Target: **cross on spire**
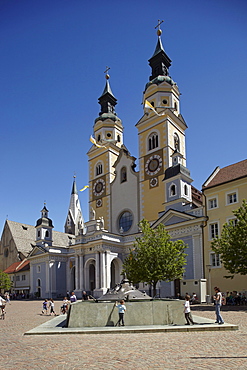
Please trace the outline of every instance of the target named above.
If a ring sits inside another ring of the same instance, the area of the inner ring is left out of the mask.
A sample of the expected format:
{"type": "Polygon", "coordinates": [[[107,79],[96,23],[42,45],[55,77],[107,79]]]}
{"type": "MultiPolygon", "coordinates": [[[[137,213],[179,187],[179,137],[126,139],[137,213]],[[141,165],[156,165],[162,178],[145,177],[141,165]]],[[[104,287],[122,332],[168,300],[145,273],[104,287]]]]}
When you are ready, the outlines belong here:
{"type": "Polygon", "coordinates": [[[106,79],[109,79],[109,76],[108,72],[110,69],[111,68],[106,66],[106,70],[103,72],[107,75],[105,75],[106,79]]]}
{"type": "Polygon", "coordinates": [[[156,27],[155,26],[155,30],[157,27],[160,31],[160,25],[165,21],[163,20],[158,20],[158,23],[156,27]]]}

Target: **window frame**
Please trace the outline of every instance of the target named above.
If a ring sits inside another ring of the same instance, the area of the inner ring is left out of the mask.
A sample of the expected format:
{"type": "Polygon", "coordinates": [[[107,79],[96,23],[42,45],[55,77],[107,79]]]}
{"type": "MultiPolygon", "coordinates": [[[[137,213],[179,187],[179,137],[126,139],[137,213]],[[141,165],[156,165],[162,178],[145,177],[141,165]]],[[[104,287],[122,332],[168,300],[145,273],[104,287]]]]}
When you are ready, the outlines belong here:
{"type": "Polygon", "coordinates": [[[233,190],[232,190],[228,192],[227,191],[225,195],[226,197],[226,206],[231,205],[237,204],[239,202],[238,191],[237,189],[233,190]],[[236,197],[236,201],[230,202],[229,199],[230,196],[232,196],[235,195],[236,197]]]}
{"type": "Polygon", "coordinates": [[[208,232],[209,240],[213,240],[215,238],[220,235],[219,222],[217,221],[213,221],[208,224],[208,232]],[[215,232],[216,230],[215,230],[216,228],[214,227],[214,231],[212,233],[212,226],[216,226],[217,226],[217,233],[215,232]]]}
{"type": "Polygon", "coordinates": [[[148,135],[147,140],[147,152],[151,152],[158,149],[160,146],[160,136],[158,131],[153,131],[148,135]],[[156,136],[154,140],[153,137],[155,136],[156,136]]]}
{"type": "Polygon", "coordinates": [[[211,197],[207,199],[207,208],[208,210],[212,210],[218,208],[219,208],[218,195],[214,195],[216,196],[211,196],[211,197]],[[215,200],[216,202],[216,206],[210,207],[210,202],[215,200]]]}
{"type": "Polygon", "coordinates": [[[210,266],[213,268],[221,268],[220,254],[218,254],[214,252],[210,252],[210,266]]]}
{"type": "Polygon", "coordinates": [[[96,163],[95,168],[95,177],[101,176],[103,173],[103,163],[104,162],[100,161],[96,163]]]}

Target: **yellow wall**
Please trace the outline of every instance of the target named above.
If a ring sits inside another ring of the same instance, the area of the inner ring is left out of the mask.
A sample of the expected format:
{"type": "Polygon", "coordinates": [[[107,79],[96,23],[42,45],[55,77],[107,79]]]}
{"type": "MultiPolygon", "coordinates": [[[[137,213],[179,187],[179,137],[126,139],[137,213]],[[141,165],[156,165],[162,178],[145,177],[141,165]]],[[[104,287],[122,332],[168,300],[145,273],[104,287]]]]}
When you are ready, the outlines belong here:
{"type": "Polygon", "coordinates": [[[204,230],[204,252],[205,274],[208,281],[208,294],[213,294],[213,287],[218,286],[223,292],[235,290],[240,292],[243,291],[247,291],[247,277],[239,275],[240,274],[235,275],[233,279],[227,279],[223,277],[232,275],[225,270],[225,269],[221,263],[221,267],[209,267],[210,263],[211,241],[209,237],[209,227],[210,223],[218,222],[219,226],[219,236],[223,226],[229,219],[234,217],[232,211],[237,209],[242,205],[242,200],[247,198],[247,179],[243,178],[228,183],[213,187],[213,188],[204,190],[207,213],[208,218],[207,225],[204,230]],[[226,193],[237,192],[237,202],[226,206],[226,193]],[[218,208],[208,209],[208,200],[215,197],[218,202],[218,208]]]}

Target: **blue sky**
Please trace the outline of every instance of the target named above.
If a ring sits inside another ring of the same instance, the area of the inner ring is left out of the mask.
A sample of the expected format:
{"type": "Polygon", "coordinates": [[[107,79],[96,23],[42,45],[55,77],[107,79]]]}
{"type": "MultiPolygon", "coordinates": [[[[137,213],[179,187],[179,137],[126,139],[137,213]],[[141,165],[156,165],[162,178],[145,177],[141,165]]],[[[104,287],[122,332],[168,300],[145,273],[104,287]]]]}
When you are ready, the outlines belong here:
{"type": "MultiPolygon", "coordinates": [[[[155,28],[158,19],[164,19],[162,41],[166,52],[171,59],[170,75],[177,83],[181,92],[181,112],[188,126],[186,133],[187,153],[187,166],[190,170],[195,186],[199,189],[217,165],[221,167],[246,159],[247,117],[246,113],[247,59],[247,2],[243,0],[206,0],[151,1],[139,0],[132,1],[40,0],[0,0],[0,113],[1,135],[0,155],[1,167],[0,222],[3,226],[6,219],[34,225],[39,216],[45,200],[56,230],[63,231],[69,203],[74,173],[76,173],[78,189],[88,183],[87,151],[90,147],[89,137],[93,132],[93,123],[99,112],[98,98],[103,91],[105,83],[104,73],[106,66],[110,66],[110,82],[113,93],[118,100],[116,110],[124,125],[124,141],[131,154],[138,158],[137,133],[135,125],[142,115],[142,93],[150,75],[148,60],[153,54],[157,40],[155,28]]],[[[88,219],[88,189],[79,195],[84,217],[88,219]]]]}

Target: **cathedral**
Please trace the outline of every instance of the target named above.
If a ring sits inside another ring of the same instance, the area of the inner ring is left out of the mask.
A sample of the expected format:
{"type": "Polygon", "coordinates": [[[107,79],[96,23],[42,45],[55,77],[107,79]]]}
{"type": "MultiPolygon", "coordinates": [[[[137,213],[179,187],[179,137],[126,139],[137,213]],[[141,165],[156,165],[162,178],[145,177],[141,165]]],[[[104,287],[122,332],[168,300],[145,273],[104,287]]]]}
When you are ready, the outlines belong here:
{"type": "MultiPolygon", "coordinates": [[[[0,269],[5,269],[16,261],[16,255],[20,260],[27,259],[30,264],[30,276],[29,293],[43,298],[54,297],[63,297],[67,291],[74,291],[77,296],[81,297],[83,289],[97,298],[122,280],[122,268],[123,262],[140,233],[138,226],[139,220],[147,219],[154,228],[162,222],[171,236],[172,240],[182,239],[188,247],[186,251],[187,257],[186,271],[182,280],[171,282],[159,282],[158,291],[160,297],[173,297],[186,291],[196,291],[199,296],[205,297],[205,285],[203,261],[203,230],[207,221],[203,211],[201,192],[192,186],[192,180],[189,170],[186,166],[186,152],[185,133],[187,125],[180,111],[180,94],[178,86],[168,73],[171,62],[162,44],[160,25],[157,32],[158,39],[154,52],[149,61],[151,72],[143,93],[143,115],[135,125],[139,140],[138,173],[136,169],[136,158],[131,155],[124,143],[124,131],[121,119],[117,115],[116,110],[117,100],[111,89],[109,76],[106,71],[105,87],[99,99],[100,111],[94,122],[91,140],[92,144],[87,153],[89,170],[89,221],[85,222],[82,214],[75,177],[73,182],[69,208],[65,223],[65,233],[53,231],[53,223],[49,216],[49,212],[45,204],[35,226],[26,225],[7,220],[3,232],[0,249],[1,256],[0,269]],[[26,234],[26,242],[22,244],[26,234]]],[[[140,284],[141,289],[148,292],[149,288],[146,284],[140,284]]]]}

